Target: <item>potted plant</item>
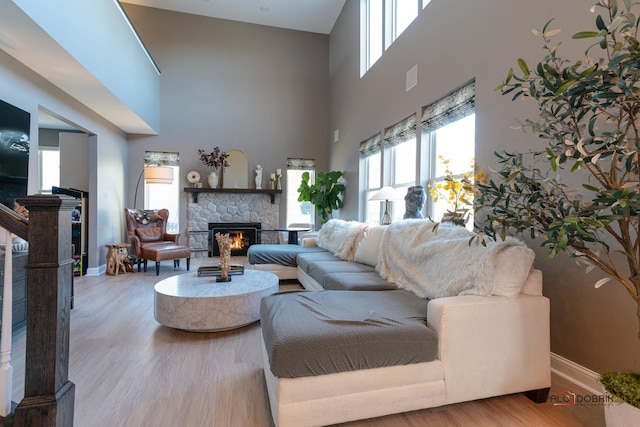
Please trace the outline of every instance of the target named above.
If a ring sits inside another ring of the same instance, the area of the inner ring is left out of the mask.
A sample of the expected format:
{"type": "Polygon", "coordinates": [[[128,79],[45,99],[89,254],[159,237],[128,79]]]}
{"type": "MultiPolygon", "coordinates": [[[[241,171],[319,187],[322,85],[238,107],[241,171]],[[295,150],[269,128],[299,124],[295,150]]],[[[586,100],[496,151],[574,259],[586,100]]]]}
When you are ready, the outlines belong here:
{"type": "MultiPolygon", "coordinates": [[[[214,169],[208,176],[207,180],[210,188],[217,188],[219,180],[219,177],[216,171],[220,168],[228,167],[229,165],[227,159],[229,155],[217,146],[213,148],[212,152],[208,153],[200,148],[198,152],[199,157],[203,164],[210,167],[214,169]]],[[[222,176],[221,172],[220,176],[222,176]]]]}
{"type": "MultiPolygon", "coordinates": [[[[441,182],[433,182],[428,184],[429,193],[435,205],[441,199],[447,201],[448,205],[447,211],[442,218],[442,222],[452,222],[454,225],[465,226],[469,219],[473,207],[474,187],[474,182],[478,181],[485,182],[484,172],[473,174],[475,160],[471,159],[470,170],[458,175],[454,174],[449,165],[451,159],[447,159],[440,155],[439,160],[445,167],[445,174],[441,182]]],[[[437,231],[437,224],[433,229],[437,231]]]]}
{"type": "MultiPolygon", "coordinates": [[[[638,306],[636,313],[640,321],[640,178],[639,156],[640,150],[640,47],[636,4],[630,1],[600,0],[590,10],[596,13],[595,30],[576,33],[574,39],[594,39],[595,43],[587,49],[585,60],[573,62],[558,56],[558,45],[551,40],[560,31],[550,29],[551,20],[533,33],[543,39],[546,54],[536,66],[530,67],[524,59],[518,59],[518,71],[509,70],[505,81],[496,89],[515,100],[522,98],[535,101],[539,108],[538,120],[526,120],[520,125],[548,142],[544,150],[521,153],[496,153],[499,170],[485,183],[476,184],[479,192],[475,201],[478,218],[484,216],[482,223],[477,223],[477,239],[504,237],[509,233],[521,233],[542,239],[551,259],[560,251],[566,251],[589,269],[598,268],[609,276],[594,283],[597,289],[611,280],[623,287],[638,306]],[[572,189],[556,177],[559,170],[584,174],[583,185],[572,189]]],[[[612,384],[602,381],[613,395],[618,395],[612,384]]],[[[635,397],[639,395],[636,374],[635,397]]]]}
{"type": "Polygon", "coordinates": [[[343,202],[341,196],[345,190],[345,185],[339,181],[343,174],[341,171],[332,171],[327,173],[319,172],[316,177],[315,182],[310,183],[310,173],[305,171],[302,175],[302,180],[298,190],[299,193],[298,202],[309,202],[313,204],[318,215],[322,217],[322,224],[326,223],[331,217],[334,210],[338,210],[343,207],[343,202]]]}

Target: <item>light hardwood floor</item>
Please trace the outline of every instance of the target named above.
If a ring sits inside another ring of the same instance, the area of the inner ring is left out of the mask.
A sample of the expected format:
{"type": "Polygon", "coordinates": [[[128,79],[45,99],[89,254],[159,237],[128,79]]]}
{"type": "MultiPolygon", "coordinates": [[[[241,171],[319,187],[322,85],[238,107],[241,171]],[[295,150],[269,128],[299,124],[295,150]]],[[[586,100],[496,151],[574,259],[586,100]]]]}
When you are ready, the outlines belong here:
{"type": "MultiPolygon", "coordinates": [[[[175,274],[186,274],[184,262],[180,270],[173,270],[171,261],[162,264],[159,278],[155,276],[155,267],[144,273],[130,273],[125,275],[75,278],[75,305],[71,318],[70,380],[75,383],[75,427],[195,427],[208,426],[231,427],[253,427],[272,426],[260,355],[260,327],[257,323],[237,330],[217,333],[192,333],[175,330],[159,325],[153,318],[153,286],[159,280],[175,274]]],[[[551,403],[535,404],[518,394],[342,424],[349,427],[488,426],[604,426],[602,406],[555,406],[551,403]]],[[[19,402],[23,395],[24,371],[24,332],[15,334],[12,361],[14,369],[14,385],[13,400],[19,402]]],[[[577,393],[585,393],[554,375],[551,395],[567,390],[577,393]]],[[[191,275],[202,265],[213,265],[214,259],[199,259],[192,262],[191,275]]],[[[296,288],[297,283],[282,283],[281,288],[296,288]]]]}

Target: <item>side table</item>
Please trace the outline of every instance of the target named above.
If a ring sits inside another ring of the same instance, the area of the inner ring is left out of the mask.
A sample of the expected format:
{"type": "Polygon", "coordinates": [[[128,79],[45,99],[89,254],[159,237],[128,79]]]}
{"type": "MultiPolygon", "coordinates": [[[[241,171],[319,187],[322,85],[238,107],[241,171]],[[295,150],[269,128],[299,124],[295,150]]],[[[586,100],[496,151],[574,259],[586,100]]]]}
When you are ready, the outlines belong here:
{"type": "Polygon", "coordinates": [[[134,270],[129,258],[127,249],[132,245],[128,243],[120,243],[116,244],[109,244],[105,245],[108,249],[106,257],[106,275],[118,275],[121,269],[123,273],[133,272],[134,270]]]}
{"type": "Polygon", "coordinates": [[[276,231],[283,232],[287,232],[288,234],[288,244],[292,244],[299,245],[298,232],[303,232],[310,231],[310,227],[288,227],[286,228],[282,228],[276,229],[276,231]]]}

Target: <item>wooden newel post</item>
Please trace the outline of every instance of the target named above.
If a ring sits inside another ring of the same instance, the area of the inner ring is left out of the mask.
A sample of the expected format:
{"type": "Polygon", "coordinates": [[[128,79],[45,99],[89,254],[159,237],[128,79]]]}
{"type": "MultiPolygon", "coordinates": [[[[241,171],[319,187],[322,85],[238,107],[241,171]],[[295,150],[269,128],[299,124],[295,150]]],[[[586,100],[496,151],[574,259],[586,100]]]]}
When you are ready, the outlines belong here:
{"type": "Polygon", "coordinates": [[[73,272],[71,212],[78,202],[72,197],[56,195],[33,195],[17,201],[29,210],[29,248],[27,268],[27,324],[26,341],[25,396],[15,410],[14,422],[16,426],[41,426],[72,427],[74,412],[74,384],[68,380],[69,366],[70,316],[73,272]]]}

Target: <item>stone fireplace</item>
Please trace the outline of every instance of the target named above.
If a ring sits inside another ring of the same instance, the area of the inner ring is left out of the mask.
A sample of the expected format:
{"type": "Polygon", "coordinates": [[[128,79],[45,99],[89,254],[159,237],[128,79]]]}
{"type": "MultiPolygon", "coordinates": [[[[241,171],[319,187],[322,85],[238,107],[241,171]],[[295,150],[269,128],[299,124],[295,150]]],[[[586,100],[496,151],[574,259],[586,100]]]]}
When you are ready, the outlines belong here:
{"type": "Polygon", "coordinates": [[[274,199],[274,195],[263,190],[233,189],[189,189],[191,193],[200,192],[188,196],[188,244],[192,249],[192,257],[197,258],[212,256],[211,240],[210,235],[212,230],[209,224],[241,224],[254,223],[260,225],[253,227],[243,227],[257,229],[255,240],[264,243],[278,243],[278,238],[276,230],[279,226],[279,198],[274,199]]]}

